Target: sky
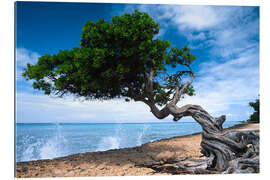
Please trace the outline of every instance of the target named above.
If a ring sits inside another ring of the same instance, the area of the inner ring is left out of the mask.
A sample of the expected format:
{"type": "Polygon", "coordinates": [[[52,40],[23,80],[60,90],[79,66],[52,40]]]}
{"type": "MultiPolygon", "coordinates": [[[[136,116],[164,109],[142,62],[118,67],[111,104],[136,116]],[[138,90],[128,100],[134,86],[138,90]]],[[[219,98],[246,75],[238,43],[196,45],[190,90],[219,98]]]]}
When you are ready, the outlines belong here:
{"type": "MultiPolygon", "coordinates": [[[[65,3],[17,2],[16,7],[16,122],[22,123],[63,122],[71,123],[75,122],[84,123],[132,123],[155,122],[172,122],[171,116],[163,120],[158,120],[152,115],[148,106],[139,102],[131,102],[127,103],[121,99],[106,101],[79,101],[70,96],[62,99],[48,96],[32,88],[31,81],[27,81],[20,75],[27,63],[36,63],[38,58],[45,54],[56,54],[59,50],[70,49],[79,45],[81,30],[84,24],[89,20],[96,21],[101,18],[109,21],[112,16],[121,15],[126,12],[132,13],[135,9],[149,14],[156,22],[160,23],[160,31],[156,38],[170,41],[173,47],[182,47],[187,44],[193,54],[198,58],[192,66],[196,76],[193,85],[195,89],[196,96],[184,98],[178,105],[193,104],[199,104],[213,116],[227,115],[227,121],[236,121],[247,120],[254,110],[247,104],[259,97],[259,7],[245,6],[206,6],[129,4],[89,3],[65,3]]],[[[194,121],[190,118],[185,118],[181,121],[194,121]]]]}

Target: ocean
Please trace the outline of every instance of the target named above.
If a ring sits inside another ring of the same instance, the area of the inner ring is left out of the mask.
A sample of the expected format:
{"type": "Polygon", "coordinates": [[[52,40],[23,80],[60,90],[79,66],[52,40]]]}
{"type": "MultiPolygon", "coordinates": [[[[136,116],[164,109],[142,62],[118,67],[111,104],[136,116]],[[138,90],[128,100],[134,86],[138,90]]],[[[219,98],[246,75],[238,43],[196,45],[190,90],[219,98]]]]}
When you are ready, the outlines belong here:
{"type": "MultiPolygon", "coordinates": [[[[111,123],[105,124],[99,123],[69,123],[16,123],[16,162],[46,159],[51,159],[57,157],[61,157],[73,154],[88,152],[104,151],[106,150],[140,146],[145,143],[152,142],[157,140],[201,132],[202,130],[199,124],[195,122],[172,122],[168,123],[111,123]]],[[[225,128],[241,123],[239,122],[226,121],[223,126],[225,128]]]]}

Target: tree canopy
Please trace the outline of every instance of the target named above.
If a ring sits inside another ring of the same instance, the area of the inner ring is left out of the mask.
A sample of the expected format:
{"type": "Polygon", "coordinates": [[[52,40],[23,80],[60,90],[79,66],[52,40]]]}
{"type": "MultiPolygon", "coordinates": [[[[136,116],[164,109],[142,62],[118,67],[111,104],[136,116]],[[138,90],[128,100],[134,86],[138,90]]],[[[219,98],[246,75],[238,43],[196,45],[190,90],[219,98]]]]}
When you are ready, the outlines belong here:
{"type": "Polygon", "coordinates": [[[248,122],[255,122],[259,123],[260,121],[260,114],[259,107],[260,109],[259,105],[260,107],[259,99],[255,99],[257,100],[254,102],[250,102],[249,105],[253,108],[255,112],[252,114],[251,113],[249,120],[248,118],[248,122]]]}
{"type": "Polygon", "coordinates": [[[101,19],[96,22],[88,21],[83,27],[80,41],[80,45],[69,50],[60,50],[58,54],[51,55],[47,54],[40,57],[35,65],[27,64],[23,74],[27,80],[34,79],[33,88],[44,91],[45,94],[53,94],[61,97],[66,94],[71,94],[88,99],[104,99],[121,98],[125,97],[126,101],[132,99],[136,101],[142,101],[147,104],[152,103],[160,105],[164,105],[171,100],[173,95],[181,89],[183,94],[194,95],[194,90],[191,84],[194,76],[190,66],[196,58],[195,56],[190,53],[190,49],[186,46],[180,49],[177,47],[171,47],[170,42],[165,40],[161,40],[156,37],[159,32],[159,24],[154,21],[147,13],[143,13],[136,10],[132,14],[126,13],[121,16],[116,16],[112,17],[110,22],[101,19]],[[188,75],[192,78],[189,82],[183,82],[183,76],[188,75]],[[174,74],[167,71],[168,66],[175,69],[174,74]]]}

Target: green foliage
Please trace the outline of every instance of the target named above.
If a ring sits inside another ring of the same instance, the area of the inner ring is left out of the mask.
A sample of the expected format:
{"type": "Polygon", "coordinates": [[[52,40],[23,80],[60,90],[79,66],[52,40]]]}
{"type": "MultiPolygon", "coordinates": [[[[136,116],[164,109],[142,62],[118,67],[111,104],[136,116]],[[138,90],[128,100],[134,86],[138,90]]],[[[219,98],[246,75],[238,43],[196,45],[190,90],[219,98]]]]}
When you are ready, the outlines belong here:
{"type": "Polygon", "coordinates": [[[250,122],[254,122],[259,123],[260,121],[260,114],[259,107],[260,109],[259,105],[260,107],[259,99],[258,99],[254,102],[250,102],[249,105],[253,108],[255,112],[251,115],[250,116],[249,120],[247,121],[250,122]]]}
{"type": "MultiPolygon", "coordinates": [[[[157,77],[167,71],[165,66],[178,67],[181,65],[189,65],[197,58],[190,53],[190,49],[185,46],[181,49],[175,48],[170,48],[170,42],[154,38],[159,32],[159,24],[155,22],[147,13],[142,13],[136,10],[133,14],[125,13],[124,15],[112,17],[111,23],[101,19],[96,22],[89,21],[83,26],[81,35],[80,46],[69,50],[60,50],[58,54],[52,55],[44,55],[39,58],[37,64],[32,65],[28,63],[23,74],[27,80],[31,79],[34,80],[33,87],[42,91],[46,94],[55,94],[61,96],[68,93],[89,99],[109,99],[119,97],[126,97],[128,102],[132,97],[128,89],[131,87],[136,94],[143,94],[145,85],[145,77],[149,74],[150,70],[154,70],[154,89],[155,101],[161,105],[166,103],[170,95],[167,90],[159,87],[157,77]]],[[[168,76],[166,86],[172,86],[176,84],[181,85],[181,70],[174,75],[168,76]]],[[[185,93],[189,95],[194,95],[194,89],[190,85],[185,93]]]]}

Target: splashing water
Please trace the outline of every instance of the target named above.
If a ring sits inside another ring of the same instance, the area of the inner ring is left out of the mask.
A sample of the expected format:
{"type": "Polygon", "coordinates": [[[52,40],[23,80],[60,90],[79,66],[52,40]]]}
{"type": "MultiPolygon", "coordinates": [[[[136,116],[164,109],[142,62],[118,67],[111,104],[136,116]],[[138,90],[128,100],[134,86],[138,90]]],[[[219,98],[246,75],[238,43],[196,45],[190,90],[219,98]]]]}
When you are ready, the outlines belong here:
{"type": "MultiPolygon", "coordinates": [[[[25,124],[21,123],[16,125],[16,162],[44,159],[48,159],[65,156],[78,153],[101,151],[112,149],[127,148],[139,146],[145,143],[161,139],[184,135],[202,131],[198,123],[194,122],[195,123],[181,123],[177,124],[167,123],[159,123],[131,124],[127,123],[117,124],[102,124],[94,123],[84,124],[76,123],[72,124],[46,123],[31,123],[25,124]]],[[[225,122],[224,127],[228,127],[238,123],[236,122],[225,122]]]]}
{"type": "Polygon", "coordinates": [[[31,137],[27,136],[23,139],[25,139],[25,144],[29,144],[25,150],[23,152],[21,160],[22,161],[36,160],[40,159],[38,155],[37,157],[38,151],[38,150],[41,145],[42,144],[40,140],[37,141],[33,143],[30,142],[32,141],[34,137],[32,135],[31,137]]]}
{"type": "Polygon", "coordinates": [[[62,134],[62,128],[59,123],[56,123],[57,131],[56,135],[48,140],[40,149],[40,153],[41,159],[50,159],[52,158],[64,156],[66,153],[67,140],[66,140],[62,134]]]}
{"type": "Polygon", "coordinates": [[[103,151],[113,149],[119,149],[120,145],[120,141],[121,141],[119,137],[114,136],[112,137],[103,137],[101,141],[98,146],[97,150],[95,151],[103,151]]]}
{"type": "Polygon", "coordinates": [[[139,146],[143,144],[144,142],[143,140],[147,131],[149,127],[149,124],[144,124],[141,131],[140,129],[139,132],[139,133],[130,134],[132,133],[123,128],[121,124],[118,124],[115,128],[115,132],[113,136],[109,136],[103,137],[99,142],[96,151],[104,151],[112,149],[117,149],[127,147],[133,147],[134,145],[139,146]]]}
{"type": "Polygon", "coordinates": [[[23,143],[24,143],[26,148],[21,151],[23,151],[22,156],[19,161],[26,161],[42,159],[50,159],[63,156],[68,155],[67,141],[63,135],[62,134],[61,126],[59,123],[55,123],[56,127],[56,130],[55,135],[49,138],[44,138],[46,137],[40,138],[34,138],[32,135],[31,137],[27,136],[24,139],[23,143]]]}
{"type": "Polygon", "coordinates": [[[137,142],[137,146],[139,146],[143,144],[143,139],[149,127],[149,124],[144,124],[143,129],[139,135],[138,134],[137,142]]]}
{"type": "Polygon", "coordinates": [[[118,124],[115,129],[115,134],[116,135],[112,136],[103,137],[99,143],[97,148],[96,151],[104,151],[112,149],[119,149],[120,147],[120,143],[122,140],[121,136],[122,132],[122,128],[121,124],[118,124]]]}

